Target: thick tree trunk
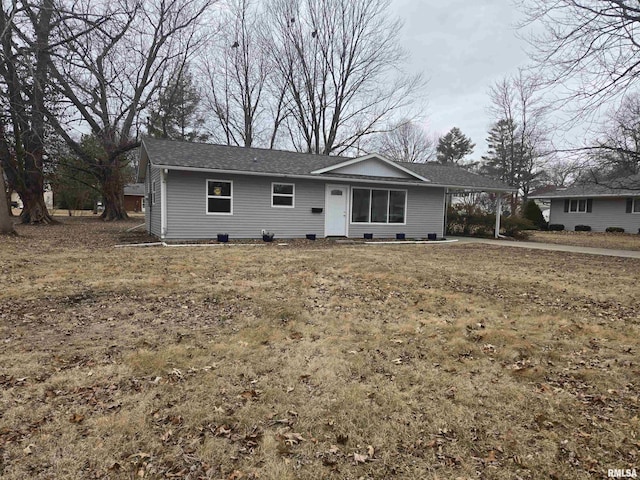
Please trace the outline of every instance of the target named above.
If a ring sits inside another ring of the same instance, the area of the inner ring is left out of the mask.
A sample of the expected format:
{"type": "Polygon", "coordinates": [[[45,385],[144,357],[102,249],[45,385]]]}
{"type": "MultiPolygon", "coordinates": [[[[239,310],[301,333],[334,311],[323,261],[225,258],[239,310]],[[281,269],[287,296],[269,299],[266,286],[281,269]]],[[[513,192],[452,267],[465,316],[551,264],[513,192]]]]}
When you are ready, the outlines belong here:
{"type": "Polygon", "coordinates": [[[56,222],[48,211],[42,192],[36,193],[26,191],[24,192],[19,192],[23,205],[21,216],[20,214],[21,223],[26,224],[52,224],[56,222]]]}
{"type": "Polygon", "coordinates": [[[26,224],[49,224],[56,223],[48,211],[44,198],[44,181],[41,168],[38,168],[41,162],[33,162],[35,155],[28,156],[28,165],[32,172],[22,172],[20,181],[16,175],[15,186],[23,204],[23,208],[20,217],[21,223],[26,224]]]}
{"type": "Polygon", "coordinates": [[[19,168],[14,161],[4,168],[9,181],[9,185],[13,185],[23,203],[23,208],[20,218],[21,223],[30,224],[50,224],[56,222],[49,213],[44,200],[44,181],[41,169],[37,165],[28,158],[27,167],[31,170],[27,173],[24,168],[19,168]]]}
{"type": "Polygon", "coordinates": [[[102,213],[101,218],[108,221],[115,220],[124,220],[129,218],[124,206],[124,182],[119,162],[115,161],[116,165],[105,169],[102,184],[102,193],[105,206],[104,212],[102,213]]]}
{"type": "MultiPolygon", "coordinates": [[[[8,214],[10,217],[14,217],[13,210],[11,206],[11,189],[7,188],[6,182],[4,182],[5,193],[6,203],[8,210],[8,214]]],[[[0,166],[0,176],[1,174],[1,164],[0,166]]],[[[4,177],[2,180],[4,181],[4,177]]]]}
{"type": "Polygon", "coordinates": [[[0,234],[6,235],[7,234],[15,234],[13,222],[9,213],[9,206],[7,200],[6,190],[4,178],[4,174],[0,166],[0,234]]]}

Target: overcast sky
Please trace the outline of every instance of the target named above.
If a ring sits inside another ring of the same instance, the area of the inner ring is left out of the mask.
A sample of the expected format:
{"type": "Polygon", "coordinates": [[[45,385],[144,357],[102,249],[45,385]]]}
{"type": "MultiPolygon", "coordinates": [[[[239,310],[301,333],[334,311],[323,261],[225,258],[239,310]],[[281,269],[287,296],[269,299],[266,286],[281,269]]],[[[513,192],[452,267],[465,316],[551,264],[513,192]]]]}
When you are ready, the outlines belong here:
{"type": "Polygon", "coordinates": [[[458,127],[477,144],[473,156],[478,159],[485,151],[487,133],[493,120],[486,111],[489,103],[487,92],[490,86],[505,75],[517,72],[517,67],[527,65],[527,56],[524,50],[525,42],[517,38],[514,25],[523,17],[510,0],[393,0],[392,8],[405,24],[401,34],[402,44],[410,56],[410,67],[412,71],[422,71],[428,80],[425,95],[427,102],[427,109],[424,116],[426,127],[430,132],[444,134],[454,126],[458,127]]]}

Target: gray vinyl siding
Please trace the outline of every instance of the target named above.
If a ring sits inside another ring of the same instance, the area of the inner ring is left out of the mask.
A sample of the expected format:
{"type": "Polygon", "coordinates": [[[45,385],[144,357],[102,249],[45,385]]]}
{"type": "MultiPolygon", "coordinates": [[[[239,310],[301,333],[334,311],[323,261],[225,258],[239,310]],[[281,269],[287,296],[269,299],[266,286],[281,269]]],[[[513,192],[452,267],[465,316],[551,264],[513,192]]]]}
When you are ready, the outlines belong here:
{"type": "Polygon", "coordinates": [[[303,237],[308,233],[314,233],[320,238],[324,233],[324,213],[311,213],[312,207],[324,208],[324,183],[297,179],[285,179],[273,177],[250,176],[178,171],[169,171],[167,182],[167,239],[214,239],[218,233],[228,233],[231,238],[259,238],[263,229],[275,234],[275,238],[290,238],[303,237]],[[207,214],[206,179],[233,181],[232,194],[233,215],[219,215],[207,214]],[[283,208],[271,207],[271,194],[272,182],[293,183],[295,187],[294,208],[283,208]]]}
{"type": "Polygon", "coordinates": [[[412,178],[412,176],[402,171],[395,167],[376,159],[370,159],[365,161],[339,168],[334,171],[334,173],[359,175],[402,178],[412,178]]]}
{"type": "MultiPolygon", "coordinates": [[[[396,233],[405,233],[407,238],[426,238],[428,233],[436,233],[439,237],[443,235],[444,211],[444,188],[403,187],[394,185],[388,188],[395,190],[407,190],[407,210],[405,214],[406,225],[392,224],[368,224],[348,223],[348,236],[354,238],[362,238],[365,233],[372,233],[375,238],[395,238],[396,233]]],[[[357,188],[373,188],[380,189],[385,187],[378,185],[366,185],[358,184],[351,186],[357,188]]]]}
{"type": "MultiPolygon", "coordinates": [[[[167,181],[167,240],[190,240],[215,238],[217,233],[228,233],[231,238],[259,238],[263,229],[274,233],[276,239],[302,238],[309,232],[324,237],[325,217],[325,184],[341,184],[368,188],[385,188],[379,185],[352,184],[348,182],[283,178],[179,171],[169,171],[167,181]],[[217,215],[207,214],[206,179],[232,181],[232,215],[217,215]],[[271,208],[271,191],[273,183],[293,183],[295,187],[294,208],[271,208]],[[314,207],[323,209],[322,213],[311,213],[314,207]]],[[[444,188],[429,188],[393,186],[392,189],[408,190],[406,225],[372,225],[348,224],[348,236],[361,239],[364,233],[373,233],[375,238],[394,238],[396,233],[405,233],[408,238],[425,237],[429,233],[436,233],[441,237],[443,228],[443,210],[444,188]]],[[[159,207],[153,211],[158,214],[158,232],[159,228],[159,207]]]]}
{"type": "Polygon", "coordinates": [[[161,235],[161,185],[160,187],[161,177],[160,169],[152,167],[148,185],[149,191],[149,207],[145,213],[145,216],[149,215],[149,224],[150,222],[149,232],[154,235],[160,237],[161,235]],[[156,183],[156,200],[155,204],[152,204],[151,197],[152,187],[154,180],[156,183]]]}
{"type": "Polygon", "coordinates": [[[607,227],[620,227],[625,229],[625,232],[632,233],[637,233],[640,226],[640,214],[626,213],[626,198],[599,198],[595,197],[592,201],[592,212],[588,213],[568,212],[564,212],[564,199],[560,198],[551,200],[550,219],[550,224],[563,224],[566,230],[574,230],[576,225],[588,225],[596,232],[604,232],[607,227]]]}

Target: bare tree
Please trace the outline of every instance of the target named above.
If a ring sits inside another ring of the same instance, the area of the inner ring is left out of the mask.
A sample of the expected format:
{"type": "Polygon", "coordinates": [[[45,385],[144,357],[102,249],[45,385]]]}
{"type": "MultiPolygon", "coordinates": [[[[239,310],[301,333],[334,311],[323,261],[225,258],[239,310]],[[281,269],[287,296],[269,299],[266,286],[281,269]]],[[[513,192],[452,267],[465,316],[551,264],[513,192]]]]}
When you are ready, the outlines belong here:
{"type": "Polygon", "coordinates": [[[489,142],[495,154],[483,158],[490,174],[497,166],[501,179],[518,189],[511,197],[511,212],[515,211],[520,202],[520,197],[525,202],[535,179],[541,170],[542,160],[547,153],[547,133],[545,124],[547,108],[543,102],[540,93],[540,82],[538,77],[525,75],[523,71],[519,71],[517,75],[506,77],[496,83],[490,90],[491,105],[489,111],[499,120],[490,134],[489,142]]]}
{"type": "Polygon", "coordinates": [[[640,95],[632,94],[624,97],[620,107],[609,112],[606,123],[606,127],[601,138],[596,142],[596,146],[601,148],[596,154],[597,167],[601,174],[610,177],[617,177],[635,175],[640,173],[640,95]]]}
{"type": "MultiPolygon", "coordinates": [[[[543,73],[547,84],[562,85],[567,93],[561,100],[579,102],[581,114],[597,109],[604,103],[635,85],[640,72],[640,44],[637,37],[637,31],[640,26],[640,4],[635,0],[556,0],[552,2],[545,0],[519,0],[519,5],[528,17],[524,25],[533,25],[535,33],[528,38],[531,48],[530,55],[536,64],[534,68],[543,73]]],[[[582,116],[578,120],[585,121],[582,116]]]]}
{"type": "Polygon", "coordinates": [[[550,161],[544,167],[540,177],[542,182],[557,187],[567,187],[573,182],[580,169],[580,164],[571,158],[566,158],[566,159],[550,161]]]}
{"type": "Polygon", "coordinates": [[[59,94],[65,98],[73,113],[73,118],[79,118],[81,127],[90,129],[100,148],[88,152],[83,149],[81,140],[71,134],[67,125],[51,111],[47,118],[74,152],[80,157],[99,182],[105,203],[103,218],[110,220],[126,218],[123,200],[123,168],[128,162],[127,153],[139,146],[140,113],[149,106],[175,65],[184,59],[202,39],[202,28],[206,21],[206,13],[213,0],[152,0],[143,2],[83,0],[70,5],[74,21],[67,20],[63,25],[68,40],[61,44],[49,65],[59,94]],[[96,19],[105,19],[87,35],[77,35],[78,32],[96,24],[96,19]]]}
{"type": "Polygon", "coordinates": [[[0,163],[6,173],[10,186],[18,192],[23,203],[21,218],[22,223],[52,223],[53,219],[47,209],[44,199],[44,167],[46,127],[45,118],[46,88],[48,84],[48,66],[50,55],[50,39],[52,30],[54,7],[53,0],[43,0],[35,13],[27,2],[12,2],[10,10],[6,10],[3,4],[0,10],[0,75],[3,85],[4,102],[9,112],[0,118],[0,163]]]}
{"type": "Polygon", "coordinates": [[[286,99],[290,107],[285,123],[290,142],[300,151],[324,154],[341,154],[353,148],[364,138],[376,132],[416,97],[417,89],[422,83],[420,78],[403,75],[400,68],[405,56],[397,41],[397,33],[402,25],[389,14],[389,0],[273,0],[268,4],[271,27],[269,46],[277,72],[286,91],[286,99]]]}
{"type": "Polygon", "coordinates": [[[210,126],[211,133],[217,141],[231,145],[249,146],[265,143],[270,129],[277,130],[281,121],[278,109],[274,118],[269,118],[268,103],[277,103],[277,99],[270,98],[267,86],[270,70],[270,56],[265,48],[262,36],[266,26],[262,14],[258,9],[258,3],[251,0],[230,0],[226,13],[221,20],[222,24],[218,33],[203,52],[201,71],[204,82],[203,95],[204,105],[212,114],[210,126]]]}
{"type": "Polygon", "coordinates": [[[409,120],[405,119],[397,123],[387,132],[381,134],[373,143],[373,149],[390,159],[399,162],[423,163],[432,160],[435,155],[435,147],[436,143],[435,139],[431,136],[419,125],[409,120]]]}

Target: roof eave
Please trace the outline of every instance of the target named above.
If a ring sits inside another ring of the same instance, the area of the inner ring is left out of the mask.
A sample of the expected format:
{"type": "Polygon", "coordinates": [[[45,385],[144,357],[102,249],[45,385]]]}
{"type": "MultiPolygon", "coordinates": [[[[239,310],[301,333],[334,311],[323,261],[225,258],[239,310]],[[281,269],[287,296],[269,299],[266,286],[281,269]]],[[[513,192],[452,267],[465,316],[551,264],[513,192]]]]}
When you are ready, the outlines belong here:
{"type": "MultiPolygon", "coordinates": [[[[587,193],[585,194],[578,194],[560,195],[550,196],[542,195],[530,196],[529,198],[534,200],[536,199],[545,200],[560,199],[583,198],[626,198],[635,196],[633,193],[617,193],[595,194],[591,194],[587,193]]],[[[640,192],[636,192],[636,196],[640,196],[640,192]]]]}

